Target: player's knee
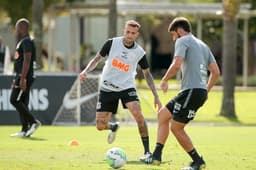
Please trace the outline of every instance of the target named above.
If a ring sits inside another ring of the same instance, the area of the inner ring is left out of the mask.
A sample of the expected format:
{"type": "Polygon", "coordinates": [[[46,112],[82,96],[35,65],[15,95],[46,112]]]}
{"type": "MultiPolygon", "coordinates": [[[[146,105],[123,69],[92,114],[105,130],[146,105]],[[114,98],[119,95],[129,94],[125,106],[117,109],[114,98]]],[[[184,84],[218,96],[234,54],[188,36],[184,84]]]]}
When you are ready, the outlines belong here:
{"type": "Polygon", "coordinates": [[[100,131],[105,130],[107,127],[107,125],[102,123],[97,123],[96,125],[96,129],[100,131]]]}
{"type": "Polygon", "coordinates": [[[145,120],[142,114],[140,113],[142,112],[137,112],[139,113],[135,114],[135,116],[134,116],[137,123],[140,124],[144,124],[145,120]]]}
{"type": "Polygon", "coordinates": [[[19,103],[18,102],[16,99],[12,98],[10,98],[10,103],[14,106],[15,106],[19,103]]]}
{"type": "Polygon", "coordinates": [[[178,134],[182,132],[183,130],[184,132],[184,129],[175,125],[172,124],[170,128],[171,132],[174,134],[178,134]]]}

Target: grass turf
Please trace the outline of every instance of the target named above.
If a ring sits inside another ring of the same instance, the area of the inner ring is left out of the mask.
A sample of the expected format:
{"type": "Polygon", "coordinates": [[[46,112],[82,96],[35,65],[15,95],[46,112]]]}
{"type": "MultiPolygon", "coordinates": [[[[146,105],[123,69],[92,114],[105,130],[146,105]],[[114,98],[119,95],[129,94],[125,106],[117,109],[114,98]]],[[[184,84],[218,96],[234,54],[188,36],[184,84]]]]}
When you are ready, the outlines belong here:
{"type": "MultiPolygon", "coordinates": [[[[116,141],[110,145],[106,143],[107,132],[99,132],[93,126],[73,127],[47,126],[40,127],[36,133],[30,138],[12,138],[8,135],[19,130],[19,126],[0,126],[0,170],[26,170],[24,169],[34,170],[107,170],[111,169],[104,160],[106,151],[110,148],[116,146],[123,148],[126,152],[128,159],[127,164],[120,169],[125,170],[158,170],[162,169],[169,170],[176,170],[186,165],[190,160],[189,156],[181,148],[171,134],[165,146],[163,154],[163,164],[160,166],[153,166],[141,164],[138,160],[143,151],[141,142],[138,136],[137,127],[132,125],[121,124],[121,127],[117,135],[116,141]],[[80,141],[80,146],[76,147],[67,146],[68,142],[73,139],[80,141]]],[[[255,148],[256,134],[256,127],[248,126],[206,126],[197,124],[188,126],[187,130],[191,137],[199,152],[203,154],[209,170],[242,170],[240,169],[252,170],[256,169],[256,162],[255,158],[256,152],[255,148]]],[[[153,148],[156,137],[156,124],[149,124],[150,134],[151,148],[153,148]]]]}

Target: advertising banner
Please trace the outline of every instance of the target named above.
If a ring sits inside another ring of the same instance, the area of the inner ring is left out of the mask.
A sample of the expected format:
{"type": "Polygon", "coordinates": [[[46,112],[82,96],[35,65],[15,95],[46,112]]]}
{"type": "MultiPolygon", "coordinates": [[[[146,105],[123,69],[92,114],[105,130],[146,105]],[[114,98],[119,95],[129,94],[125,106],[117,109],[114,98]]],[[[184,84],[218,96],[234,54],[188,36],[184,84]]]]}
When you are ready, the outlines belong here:
{"type": "MultiPolygon", "coordinates": [[[[65,95],[75,81],[77,75],[73,74],[61,74],[47,75],[41,74],[43,75],[37,75],[30,92],[30,99],[29,108],[32,114],[42,122],[42,124],[50,125],[52,122],[61,105],[62,105],[63,99],[65,95]]],[[[0,125],[13,125],[20,124],[19,116],[14,107],[10,104],[11,85],[13,78],[13,76],[0,75],[0,125]]]]}

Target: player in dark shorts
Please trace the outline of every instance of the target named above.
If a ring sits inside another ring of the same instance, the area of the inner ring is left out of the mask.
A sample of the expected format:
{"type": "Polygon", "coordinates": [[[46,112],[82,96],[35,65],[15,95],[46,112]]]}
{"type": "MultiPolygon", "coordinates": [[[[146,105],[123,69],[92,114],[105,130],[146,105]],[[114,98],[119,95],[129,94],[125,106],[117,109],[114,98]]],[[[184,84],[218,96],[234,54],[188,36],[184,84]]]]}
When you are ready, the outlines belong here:
{"type": "Polygon", "coordinates": [[[86,80],[88,72],[92,71],[101,60],[105,58],[106,59],[101,76],[99,95],[97,104],[96,123],[97,130],[110,130],[108,137],[108,143],[112,143],[114,139],[119,126],[118,122],[113,123],[109,123],[111,115],[116,113],[119,101],[120,99],[124,107],[128,109],[136,121],[144,149],[144,154],[142,158],[150,154],[149,145],[149,138],[147,125],[141,110],[140,103],[137,94],[136,95],[135,79],[137,65],[140,65],[145,78],[154,96],[154,103],[157,108],[161,107],[161,103],[158,96],[152,76],[150,72],[145,53],[141,46],[135,42],[139,35],[140,24],[134,20],[126,21],[123,36],[117,37],[107,40],[101,49],[80,74],[80,80],[86,80]]]}
{"type": "Polygon", "coordinates": [[[193,145],[191,140],[183,128],[196,116],[196,111],[203,105],[207,98],[207,94],[215,83],[219,76],[220,72],[213,55],[207,45],[195,37],[191,32],[191,26],[189,21],[183,17],[177,17],[170,23],[168,31],[170,32],[175,43],[175,52],[173,61],[166,73],[163,77],[160,86],[164,93],[168,91],[168,80],[175,75],[180,69],[182,76],[181,89],[180,93],[164,106],[160,110],[158,114],[158,129],[157,142],[153,154],[143,160],[144,163],[151,164],[160,165],[162,158],[162,150],[169,134],[169,127],[179,143],[192,159],[192,161],[189,166],[183,169],[198,170],[204,168],[206,165],[202,157],[198,153],[193,145]],[[208,80],[208,70],[211,73],[208,80]],[[168,125],[171,120],[171,126],[168,125]]]}
{"type": "Polygon", "coordinates": [[[16,32],[18,40],[17,42],[15,55],[14,56],[14,70],[16,74],[12,86],[12,90],[10,98],[11,103],[16,109],[19,114],[22,126],[21,132],[16,133],[10,135],[13,137],[28,137],[33,134],[36,130],[41,124],[30,112],[28,107],[29,101],[30,89],[32,84],[34,80],[34,71],[33,64],[35,60],[35,47],[34,40],[30,37],[28,32],[29,30],[29,21],[24,18],[17,20],[16,27],[16,32]]]}

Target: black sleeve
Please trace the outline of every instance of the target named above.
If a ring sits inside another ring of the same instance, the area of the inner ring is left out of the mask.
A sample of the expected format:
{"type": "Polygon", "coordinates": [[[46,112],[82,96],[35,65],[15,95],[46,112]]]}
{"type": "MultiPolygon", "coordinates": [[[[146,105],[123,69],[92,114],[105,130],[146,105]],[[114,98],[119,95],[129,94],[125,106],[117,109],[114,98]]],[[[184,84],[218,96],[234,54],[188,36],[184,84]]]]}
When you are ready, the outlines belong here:
{"type": "Polygon", "coordinates": [[[110,39],[106,41],[100,50],[99,53],[102,57],[104,57],[109,54],[109,53],[112,43],[112,41],[114,40],[110,39]]]}
{"type": "Polygon", "coordinates": [[[149,65],[147,61],[146,55],[144,55],[140,61],[138,63],[142,69],[146,69],[149,68],[149,65]]]}
{"type": "Polygon", "coordinates": [[[32,43],[29,39],[25,39],[22,43],[23,52],[32,52],[33,48],[32,43]]]}

